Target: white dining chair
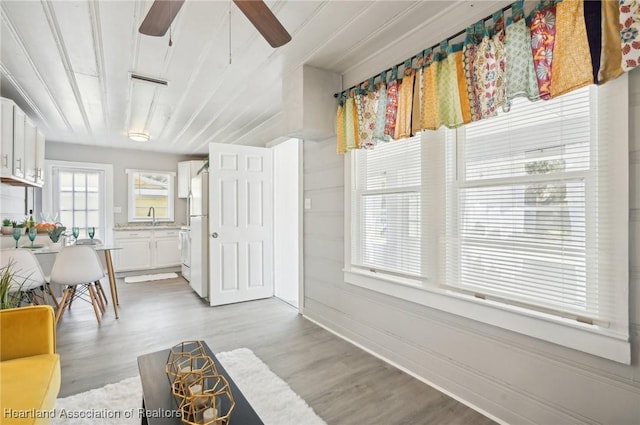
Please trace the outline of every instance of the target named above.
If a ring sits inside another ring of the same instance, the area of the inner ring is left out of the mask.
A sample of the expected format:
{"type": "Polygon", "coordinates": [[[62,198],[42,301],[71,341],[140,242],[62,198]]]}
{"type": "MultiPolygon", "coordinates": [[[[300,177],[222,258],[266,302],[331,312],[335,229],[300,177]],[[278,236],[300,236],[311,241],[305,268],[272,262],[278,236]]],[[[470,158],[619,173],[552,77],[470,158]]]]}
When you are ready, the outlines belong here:
{"type": "MultiPolygon", "coordinates": [[[[93,239],[87,238],[76,239],[75,245],[85,245],[97,247],[103,245],[102,240],[95,238],[93,239]]],[[[100,298],[101,305],[104,306],[103,313],[108,303],[106,294],[99,280],[95,284],[97,294],[100,298]]],[[[106,265],[104,261],[104,257],[99,254],[99,258],[105,274],[107,273],[106,265]]]]}
{"type": "Polygon", "coordinates": [[[63,296],[56,313],[56,324],[65,310],[69,308],[74,299],[81,299],[92,304],[97,321],[101,325],[101,315],[106,310],[96,291],[95,285],[105,275],[99,258],[93,247],[84,245],[64,247],[56,257],[50,276],[50,283],[64,286],[63,296]],[[88,293],[89,299],[84,296],[88,293]]]}
{"type": "Polygon", "coordinates": [[[20,296],[22,300],[30,304],[46,304],[45,292],[52,298],[57,309],[58,305],[57,300],[52,291],[37,259],[31,250],[27,249],[8,249],[0,251],[0,268],[11,267],[13,275],[9,291],[10,296],[20,296]],[[37,294],[40,290],[40,295],[37,294]]]}

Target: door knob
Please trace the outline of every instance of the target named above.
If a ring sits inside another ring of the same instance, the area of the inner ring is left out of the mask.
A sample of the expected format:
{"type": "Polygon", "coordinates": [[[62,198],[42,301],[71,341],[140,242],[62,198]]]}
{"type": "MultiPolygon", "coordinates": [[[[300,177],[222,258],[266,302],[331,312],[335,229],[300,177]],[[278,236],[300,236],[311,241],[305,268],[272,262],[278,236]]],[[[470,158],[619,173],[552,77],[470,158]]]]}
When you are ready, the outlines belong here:
{"type": "Polygon", "coordinates": [[[215,232],[211,234],[212,238],[218,238],[218,234],[219,233],[215,232]]]}

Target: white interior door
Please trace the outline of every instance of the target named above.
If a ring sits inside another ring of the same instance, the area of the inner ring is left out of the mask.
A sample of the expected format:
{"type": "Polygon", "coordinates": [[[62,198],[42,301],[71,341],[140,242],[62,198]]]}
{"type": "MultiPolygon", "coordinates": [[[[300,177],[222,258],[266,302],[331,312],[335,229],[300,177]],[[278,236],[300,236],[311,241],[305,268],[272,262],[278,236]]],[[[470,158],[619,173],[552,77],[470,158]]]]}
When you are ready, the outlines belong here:
{"type": "Polygon", "coordinates": [[[270,297],[274,295],[273,282],[273,234],[272,153],[270,149],[254,147],[211,143],[209,149],[210,172],[209,201],[210,280],[210,290],[209,299],[212,306],[270,297]]]}

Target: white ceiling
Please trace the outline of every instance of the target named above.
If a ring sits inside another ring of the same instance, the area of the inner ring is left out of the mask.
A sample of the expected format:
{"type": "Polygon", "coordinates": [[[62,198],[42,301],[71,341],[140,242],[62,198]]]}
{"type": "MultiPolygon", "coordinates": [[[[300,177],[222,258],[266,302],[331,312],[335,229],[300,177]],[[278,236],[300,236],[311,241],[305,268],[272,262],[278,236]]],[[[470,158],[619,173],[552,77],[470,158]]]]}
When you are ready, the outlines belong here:
{"type": "Polygon", "coordinates": [[[136,31],[152,2],[142,0],[0,1],[1,22],[1,94],[16,101],[38,125],[43,127],[47,141],[53,141],[181,153],[207,153],[208,142],[232,143],[252,129],[281,113],[282,76],[306,63],[343,74],[347,86],[367,78],[450,35],[508,3],[504,1],[338,1],[275,0],[266,2],[292,36],[292,41],[279,49],[272,49],[236,7],[228,1],[186,0],[172,27],[173,47],[168,46],[168,35],[162,38],[141,35],[136,31]],[[167,88],[131,81],[130,72],[169,81],[167,88]],[[128,131],[149,133],[152,141],[142,144],[127,139],[128,131]],[[229,18],[231,22],[231,65],[229,61],[229,18]]]}

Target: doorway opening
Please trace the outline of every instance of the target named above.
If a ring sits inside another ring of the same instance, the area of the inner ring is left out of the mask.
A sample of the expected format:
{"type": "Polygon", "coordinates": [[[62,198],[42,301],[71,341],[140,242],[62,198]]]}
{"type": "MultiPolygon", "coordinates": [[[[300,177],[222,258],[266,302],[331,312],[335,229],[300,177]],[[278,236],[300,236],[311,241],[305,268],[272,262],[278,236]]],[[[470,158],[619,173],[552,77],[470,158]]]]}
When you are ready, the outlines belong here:
{"type": "Polygon", "coordinates": [[[274,190],[274,293],[276,297],[291,305],[300,311],[299,299],[302,299],[301,255],[302,247],[302,210],[301,206],[302,188],[302,140],[293,138],[273,146],[274,190]]]}

